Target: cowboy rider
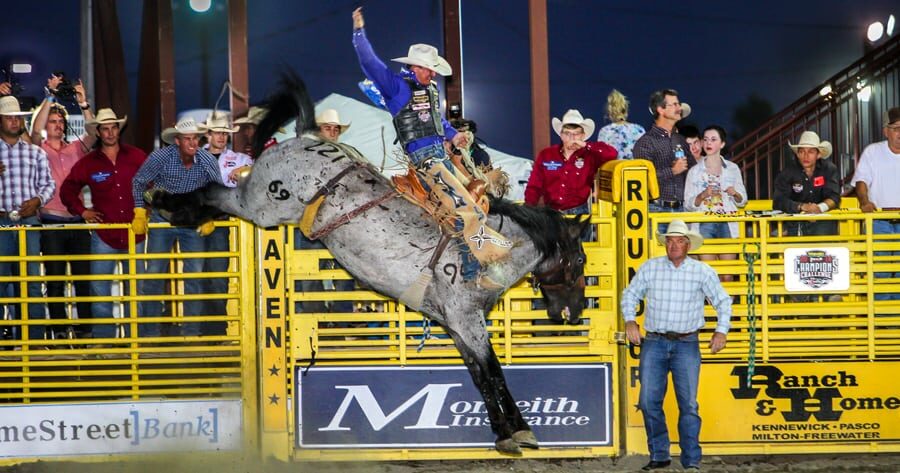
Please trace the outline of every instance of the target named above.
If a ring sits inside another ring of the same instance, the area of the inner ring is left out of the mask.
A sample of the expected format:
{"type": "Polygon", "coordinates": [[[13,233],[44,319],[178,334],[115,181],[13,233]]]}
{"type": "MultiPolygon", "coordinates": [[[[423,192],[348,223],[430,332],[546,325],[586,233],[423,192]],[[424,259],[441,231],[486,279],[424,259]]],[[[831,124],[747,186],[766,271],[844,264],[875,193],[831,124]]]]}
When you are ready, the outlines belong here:
{"type": "Polygon", "coordinates": [[[462,271],[464,280],[469,281],[478,277],[477,284],[485,289],[499,289],[504,286],[499,282],[496,265],[488,264],[503,259],[508,255],[512,243],[495,231],[487,227],[485,214],[456,176],[455,168],[446,155],[443,143],[446,139],[458,147],[465,147],[466,134],[456,132],[440,114],[438,89],[433,80],[437,74],[445,76],[452,74],[452,69],[445,59],[439,56],[435,47],[424,44],[415,44],[409,47],[408,56],[392,60],[407,65],[408,69],[397,73],[391,71],[375,53],[365,34],[363,14],[360,7],[353,11],[353,44],[364,73],[380,91],[391,114],[397,135],[412,164],[429,176],[427,184],[440,199],[443,206],[453,210],[456,216],[455,230],[461,231],[466,245],[460,245],[463,260],[462,271]],[[477,274],[483,264],[487,271],[477,274]]]}

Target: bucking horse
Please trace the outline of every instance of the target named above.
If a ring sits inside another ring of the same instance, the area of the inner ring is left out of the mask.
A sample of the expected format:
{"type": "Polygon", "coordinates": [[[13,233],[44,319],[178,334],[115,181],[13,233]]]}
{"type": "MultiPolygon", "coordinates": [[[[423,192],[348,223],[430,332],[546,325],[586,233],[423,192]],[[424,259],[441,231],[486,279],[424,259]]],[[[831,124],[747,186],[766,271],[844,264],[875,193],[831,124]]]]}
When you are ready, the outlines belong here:
{"type": "Polygon", "coordinates": [[[154,207],[171,213],[170,222],[175,225],[200,225],[226,213],[265,227],[297,223],[309,205],[319,200],[318,210],[310,218],[312,234],[322,240],[335,258],[354,278],[383,295],[397,299],[414,284],[422,273],[432,273],[417,310],[444,329],[452,339],[484,401],[496,440],[495,448],[503,454],[520,455],[523,448],[538,448],[538,443],[510,393],[486,328],[486,316],[504,291],[531,272],[546,301],[548,318],[557,323],[579,323],[584,303],[584,252],[579,238],[589,221],[568,219],[553,209],[524,206],[500,199],[491,199],[489,224],[515,243],[508,258],[497,263],[503,289],[486,289],[461,278],[458,244],[449,244],[442,253],[434,253],[442,234],[440,226],[424,210],[399,195],[389,181],[351,146],[323,141],[311,132],[315,129],[313,104],[301,79],[289,72],[283,75],[278,90],[267,99],[268,114],[258,126],[253,142],[256,159],[251,172],[235,189],[214,184],[183,195],[158,191],[150,198],[154,207]],[[297,137],[262,150],[264,145],[275,132],[292,118],[297,120],[297,137]]]}

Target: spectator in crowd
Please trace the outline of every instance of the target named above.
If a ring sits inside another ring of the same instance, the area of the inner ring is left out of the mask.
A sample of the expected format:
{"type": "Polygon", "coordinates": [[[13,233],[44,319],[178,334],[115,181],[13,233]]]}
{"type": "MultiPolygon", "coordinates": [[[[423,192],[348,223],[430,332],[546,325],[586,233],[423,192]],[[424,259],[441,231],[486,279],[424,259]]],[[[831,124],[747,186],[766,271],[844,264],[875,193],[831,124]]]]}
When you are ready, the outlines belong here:
{"type": "MultiPolygon", "coordinates": [[[[886,112],[883,121],[883,132],[886,140],[871,144],[863,151],[852,181],[855,187],[861,211],[869,213],[877,210],[895,212],[900,211],[900,190],[896,187],[900,181],[900,107],[893,107],[886,112]]],[[[873,221],[873,234],[900,234],[900,219],[878,219],[873,221]]],[[[900,300],[900,292],[890,294],[876,294],[876,300],[900,300]]],[[[900,278],[900,272],[878,272],[875,277],[884,278],[900,278]]],[[[900,251],[877,252],[875,255],[900,257],[900,251]]]]}
{"type": "Polygon", "coordinates": [[[505,259],[513,243],[488,226],[485,214],[456,176],[455,168],[448,159],[443,144],[446,139],[458,147],[467,147],[466,135],[456,132],[441,115],[438,89],[433,80],[437,74],[449,76],[453,71],[445,59],[439,56],[436,47],[424,44],[411,45],[406,56],[392,60],[408,66],[399,73],[392,72],[375,53],[365,34],[362,8],[353,11],[353,44],[363,71],[381,93],[392,116],[398,138],[411,163],[440,185],[431,186],[431,192],[439,197],[443,206],[456,215],[455,229],[461,233],[464,244],[459,245],[462,261],[462,273],[464,281],[474,281],[483,288],[500,289],[504,285],[494,279],[502,277],[490,263],[505,259]],[[488,271],[479,272],[485,266],[488,271]]]}
{"type": "Polygon", "coordinates": [[[583,117],[578,110],[568,110],[561,119],[553,118],[551,122],[552,128],[559,136],[562,142],[542,150],[535,159],[532,171],[525,190],[525,204],[536,206],[547,206],[567,214],[590,214],[590,198],[596,173],[603,163],[616,159],[618,153],[612,146],[601,142],[590,142],[586,139],[593,134],[595,127],[594,121],[583,117]]]}
{"type": "MultiPolygon", "coordinates": [[[[698,163],[687,172],[684,200],[685,210],[694,212],[699,211],[715,215],[728,215],[735,214],[738,208],[744,207],[747,202],[747,194],[739,167],[721,155],[726,143],[726,132],[722,127],[715,125],[703,129],[703,150],[706,156],[699,158],[698,163]]],[[[699,223],[700,234],[705,238],[740,238],[738,223],[721,221],[699,223]]],[[[700,254],[700,260],[737,260],[737,254],[700,254]]],[[[733,279],[731,275],[723,275],[722,280],[729,281],[733,279]]]]}
{"type": "Polygon", "coordinates": [[[642,126],[627,121],[629,110],[629,102],[625,96],[614,88],[607,97],[607,117],[611,123],[601,128],[597,137],[597,141],[609,144],[617,150],[617,159],[633,159],[633,147],[640,137],[644,135],[645,130],[642,126]]]}
{"type": "MultiPolygon", "coordinates": [[[[133,178],[132,193],[135,206],[132,224],[135,234],[148,234],[148,223],[165,223],[165,219],[156,209],[149,215],[142,195],[151,182],[154,188],[164,189],[172,193],[187,193],[213,182],[223,184],[219,166],[213,155],[198,146],[200,138],[208,130],[190,118],[182,118],[174,127],[165,129],[162,133],[162,141],[170,145],[152,152],[133,178]]],[[[206,251],[206,245],[202,238],[213,230],[206,224],[197,230],[182,227],[154,228],[148,235],[147,252],[160,256],[147,262],[147,272],[153,274],[168,273],[170,257],[168,253],[172,251],[176,241],[182,254],[206,251]]],[[[150,279],[143,282],[142,295],[158,296],[163,294],[165,279],[150,279]]],[[[203,258],[183,258],[181,274],[197,273],[203,271],[203,258]]],[[[194,295],[203,293],[202,279],[188,278],[183,281],[185,295],[194,295]]],[[[183,316],[203,315],[203,301],[183,301],[183,316]]],[[[142,316],[160,317],[166,304],[158,301],[147,301],[142,316]]],[[[159,323],[142,324],[141,336],[160,336],[159,323]]],[[[200,324],[190,323],[184,325],[181,335],[198,336],[201,331],[200,324]]]]}
{"type": "Polygon", "coordinates": [[[703,138],[701,135],[700,131],[696,126],[690,125],[683,125],[678,127],[678,131],[685,139],[689,146],[689,150],[695,161],[699,163],[703,155],[703,138]]]}
{"type": "MultiPolygon", "coordinates": [[[[229,187],[236,187],[253,162],[249,155],[233,151],[228,146],[232,134],[238,131],[238,127],[230,127],[227,113],[214,111],[207,119],[205,125],[208,143],[204,148],[217,160],[221,175],[222,182],[229,187]]],[[[207,252],[228,252],[230,247],[230,227],[217,227],[204,240],[207,252]]],[[[209,278],[204,280],[204,294],[228,294],[228,278],[209,278]]],[[[227,316],[226,299],[219,297],[205,301],[203,315],[227,316]]],[[[229,258],[206,258],[203,262],[203,271],[208,273],[228,272],[229,258]]],[[[218,321],[201,323],[201,335],[224,335],[227,330],[227,323],[218,321]]]]}
{"type": "MultiPolygon", "coordinates": [[[[252,155],[252,145],[257,126],[265,117],[268,110],[262,107],[254,106],[248,110],[247,116],[239,118],[234,121],[234,125],[239,126],[240,133],[242,133],[245,139],[245,143],[243,153],[255,159],[257,157],[252,155]]],[[[265,144],[265,149],[277,143],[274,136],[265,144]]]]}
{"type": "Polygon", "coordinates": [[[666,247],[666,256],[651,259],[642,264],[632,281],[623,292],[620,307],[625,321],[626,337],[632,344],[641,346],[639,368],[640,390],[638,406],[643,416],[651,460],[642,470],[662,469],[671,465],[670,442],[663,404],[671,372],[679,412],[678,427],[681,465],[687,470],[699,469],[702,453],[699,441],[701,421],[698,411],[697,394],[701,361],[698,331],[704,327],[704,302],[708,299],[715,308],[718,320],[709,344],[710,352],[714,354],[725,348],[732,312],[731,298],[725,291],[714,268],[688,257],[688,252],[699,248],[703,243],[703,237],[689,229],[682,220],[673,220],[664,234],[658,234],[657,240],[666,247]],[[636,307],[646,298],[644,327],[647,335],[642,337],[636,318],[636,307]]]}
{"type": "MultiPolygon", "coordinates": [[[[96,136],[85,134],[70,144],[66,140],[68,129],[68,114],[65,107],[57,102],[55,96],[49,93],[36,111],[32,126],[32,142],[42,148],[47,155],[52,177],[57,188],[61,188],[72,167],[91,149],[96,141],[96,136]]],[[[61,256],[61,259],[47,259],[44,263],[44,271],[46,276],[64,276],[68,274],[79,277],[90,274],[90,262],[81,260],[64,258],[70,255],[86,255],[91,253],[91,233],[87,230],[60,229],[41,231],[41,251],[46,256],[61,256]]],[[[40,219],[44,225],[56,225],[81,224],[85,221],[80,215],[70,213],[61,200],[60,193],[56,193],[40,210],[40,219]]],[[[86,121],[93,118],[82,81],[78,81],[74,86],[76,100],[86,121]]],[[[62,298],[66,296],[66,281],[47,280],[47,295],[51,298],[62,298]]],[[[67,319],[66,304],[59,302],[48,302],[50,319],[67,319]]],[[[88,297],[90,292],[90,280],[78,280],[73,283],[75,296],[80,299],[88,297]]],[[[83,299],[76,303],[78,319],[91,319],[91,304],[83,299]]],[[[68,338],[73,326],[55,325],[50,328],[54,339],[68,338]]],[[[71,335],[83,339],[90,334],[91,325],[78,325],[71,335]]],[[[60,76],[53,75],[48,80],[47,91],[56,90],[61,80],[60,76]]]]}
{"type": "MultiPolygon", "coordinates": [[[[696,162],[693,156],[688,152],[689,146],[683,136],[679,134],[675,128],[676,123],[686,117],[676,90],[664,89],[655,92],[650,96],[649,107],[655,121],[653,127],[638,140],[634,147],[634,157],[652,161],[655,167],[659,190],[659,198],[649,203],[649,212],[683,212],[683,201],[686,173],[696,162]]],[[[658,231],[665,232],[666,224],[661,224],[658,231]]]]}
{"type": "MultiPolygon", "coordinates": [[[[788,144],[795,154],[796,158],[786,165],[776,177],[774,185],[773,209],[792,214],[803,214],[816,215],[823,214],[839,206],[841,197],[837,166],[826,159],[832,154],[832,145],[827,141],[821,141],[818,135],[811,131],[804,131],[796,145],[788,144]]],[[[784,223],[784,234],[789,235],[833,235],[837,233],[837,222],[825,220],[796,221],[784,223]]]]}
{"type": "Polygon", "coordinates": [[[468,146],[464,151],[468,151],[474,166],[484,171],[490,171],[493,167],[489,153],[485,150],[480,139],[476,136],[477,130],[477,122],[463,118],[457,118],[450,121],[451,126],[459,133],[463,133],[467,135],[466,142],[468,146]]]}
{"type": "MultiPolygon", "coordinates": [[[[23,140],[24,126],[23,116],[31,112],[21,111],[18,100],[13,96],[0,97],[0,176],[2,180],[0,187],[0,227],[40,225],[38,214],[39,208],[51,199],[56,187],[52,177],[46,153],[42,149],[23,140]]],[[[0,231],[0,256],[20,256],[19,243],[20,232],[10,231],[0,231]]],[[[40,236],[38,231],[25,231],[27,256],[38,256],[40,252],[40,236]]],[[[32,320],[46,319],[44,304],[28,303],[28,318],[32,320]]],[[[19,264],[14,262],[0,263],[0,276],[19,276],[19,264]]],[[[20,284],[7,282],[2,284],[0,292],[3,296],[19,297],[20,284]]],[[[28,282],[27,287],[28,299],[37,300],[42,297],[40,282],[28,282]]],[[[40,276],[40,262],[27,262],[27,276],[40,276]]],[[[3,327],[3,339],[14,339],[21,335],[10,327],[3,327]]],[[[9,316],[21,315],[15,305],[9,305],[5,308],[9,316]]],[[[29,332],[30,338],[41,338],[42,332],[37,325],[29,332]]]]}
{"type": "MultiPolygon", "coordinates": [[[[124,224],[132,222],[134,215],[134,202],[132,194],[132,179],[146,159],[146,153],[136,147],[120,142],[120,135],[128,117],[118,118],[113,110],[106,108],[98,111],[96,118],[85,122],[86,133],[99,141],[99,147],[90,152],[75,164],[62,184],[60,191],[60,199],[71,215],[79,215],[88,223],[124,224]],[[82,198],[82,190],[85,186],[90,189],[92,208],[86,208],[82,198]]],[[[90,272],[94,275],[112,275],[121,260],[121,274],[129,274],[131,261],[119,255],[127,255],[129,250],[129,235],[126,229],[97,229],[91,234],[90,251],[95,255],[110,255],[112,259],[90,261],[90,272]]],[[[120,328],[127,337],[127,325],[118,326],[103,324],[93,326],[93,338],[114,338],[120,328]]],[[[112,280],[95,280],[90,283],[90,294],[95,297],[111,297],[112,280]]],[[[93,304],[92,315],[95,319],[114,317],[113,303],[109,301],[98,301],[93,304]]],[[[143,253],[145,235],[135,235],[135,254],[143,253]]],[[[130,294],[129,281],[125,279],[121,293],[130,294]]],[[[143,261],[135,261],[136,272],[143,272],[143,261]]],[[[121,314],[127,317],[129,304],[125,304],[121,314]]]]}
{"type": "Polygon", "coordinates": [[[3,81],[5,82],[0,82],[0,96],[7,96],[11,94],[12,90],[12,86],[9,82],[3,81]]]}

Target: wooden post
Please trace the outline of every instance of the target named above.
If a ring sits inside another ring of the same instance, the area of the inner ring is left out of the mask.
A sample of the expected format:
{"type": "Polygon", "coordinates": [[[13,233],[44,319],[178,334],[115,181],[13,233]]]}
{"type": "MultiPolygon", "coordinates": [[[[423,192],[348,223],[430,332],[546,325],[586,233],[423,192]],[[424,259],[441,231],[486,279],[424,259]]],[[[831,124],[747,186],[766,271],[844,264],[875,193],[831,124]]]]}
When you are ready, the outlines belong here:
{"type": "MultiPolygon", "coordinates": [[[[249,107],[248,49],[247,38],[247,0],[229,0],[228,7],[229,81],[231,85],[230,104],[232,119],[244,115],[249,107]]],[[[233,137],[232,146],[234,150],[243,150],[245,145],[245,138],[242,133],[235,133],[233,137]]]]}
{"type": "Polygon", "coordinates": [[[447,119],[451,118],[450,109],[458,106],[458,116],[463,116],[463,86],[464,74],[462,60],[460,23],[460,0],[447,0],[443,2],[444,50],[445,58],[453,68],[453,74],[445,79],[445,94],[447,105],[445,112],[447,119]]]}
{"type": "Polygon", "coordinates": [[[536,156],[543,149],[549,146],[550,142],[549,78],[548,73],[548,45],[546,0],[529,0],[530,49],[531,53],[532,121],[533,155],[536,156]]]}

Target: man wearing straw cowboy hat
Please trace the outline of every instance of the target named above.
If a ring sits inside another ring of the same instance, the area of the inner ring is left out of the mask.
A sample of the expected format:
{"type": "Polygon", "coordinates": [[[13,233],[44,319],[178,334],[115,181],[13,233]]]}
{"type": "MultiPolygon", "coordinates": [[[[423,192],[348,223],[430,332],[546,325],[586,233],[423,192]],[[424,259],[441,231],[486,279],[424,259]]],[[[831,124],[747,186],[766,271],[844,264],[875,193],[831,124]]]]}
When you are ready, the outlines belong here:
{"type": "Polygon", "coordinates": [[[666,233],[657,234],[657,241],[666,247],[666,256],[651,259],[642,264],[629,286],[623,291],[620,308],[625,322],[626,336],[632,344],[640,346],[640,360],[639,369],[640,391],[638,406],[643,415],[651,461],[642,470],[665,469],[671,464],[670,443],[663,405],[669,373],[671,373],[679,412],[678,426],[681,464],[687,470],[698,470],[702,455],[699,439],[701,420],[698,413],[697,393],[701,360],[698,331],[705,327],[704,302],[708,299],[717,312],[717,323],[709,344],[710,352],[714,355],[725,347],[732,312],[731,299],[722,286],[715,270],[707,264],[688,257],[688,252],[699,248],[703,243],[703,237],[698,233],[691,231],[682,220],[674,220],[669,224],[666,233]],[[646,297],[644,327],[646,334],[642,337],[636,318],[636,308],[646,297]]]}
{"type": "Polygon", "coordinates": [[[466,147],[466,135],[458,132],[441,116],[438,90],[433,80],[438,74],[445,76],[452,74],[451,65],[439,55],[436,48],[426,44],[414,44],[409,47],[408,56],[392,59],[409,67],[398,73],[391,71],[375,53],[365,34],[363,13],[361,7],[353,11],[353,44],[363,71],[379,90],[387,108],[394,117],[393,122],[399,140],[411,163],[427,175],[425,183],[444,208],[454,213],[453,225],[455,230],[460,231],[465,244],[460,246],[463,280],[470,281],[478,277],[477,283],[483,288],[498,289],[505,287],[496,280],[504,278],[491,263],[508,257],[512,242],[487,226],[485,214],[456,176],[456,169],[446,155],[443,143],[447,139],[458,147],[466,147]],[[489,270],[478,274],[484,265],[489,270]]]}
{"type": "MultiPolygon", "coordinates": [[[[236,187],[253,163],[252,158],[246,154],[233,151],[228,146],[232,134],[238,131],[238,126],[229,126],[228,114],[220,111],[214,111],[208,117],[204,125],[207,130],[208,144],[204,147],[218,162],[222,181],[229,187],[236,187]]],[[[230,227],[218,227],[204,239],[207,252],[221,252],[229,250],[230,240],[230,227]]],[[[228,278],[209,278],[204,280],[205,288],[204,292],[211,294],[223,294],[228,292],[228,278]]],[[[228,271],[229,258],[205,258],[203,271],[209,273],[228,271]]],[[[204,315],[226,315],[226,299],[220,298],[205,301],[204,315]]],[[[227,327],[225,322],[202,322],[200,327],[202,335],[225,335],[227,327]]]]}
{"type": "MultiPolygon", "coordinates": [[[[21,110],[18,100],[13,96],[0,97],[0,174],[4,183],[0,188],[0,226],[8,227],[18,225],[35,226],[40,224],[38,213],[39,208],[51,199],[56,187],[51,175],[47,155],[42,149],[23,140],[24,124],[22,117],[31,113],[21,110]]],[[[0,232],[0,256],[19,256],[19,232],[0,232]]],[[[40,234],[35,231],[26,231],[26,255],[37,256],[40,252],[40,234]]],[[[33,320],[46,318],[42,304],[31,303],[28,307],[28,317],[33,320]]],[[[28,297],[34,299],[41,298],[41,282],[29,282],[27,286],[28,297]]],[[[0,263],[0,275],[7,276],[17,274],[18,263],[0,263]]],[[[40,262],[28,262],[27,267],[28,275],[36,276],[40,275],[40,262]]],[[[3,327],[3,338],[16,338],[15,330],[3,327]]],[[[5,296],[9,284],[13,284],[13,291],[18,292],[20,284],[5,283],[0,285],[5,296]]],[[[35,328],[29,332],[32,338],[40,338],[39,327],[31,325],[35,328]]],[[[7,314],[16,314],[16,307],[12,305],[7,308],[7,314]]]]}
{"type": "Polygon", "coordinates": [[[342,134],[350,127],[351,123],[349,122],[345,124],[341,122],[338,111],[334,109],[326,109],[314,119],[318,128],[318,135],[325,140],[333,142],[337,142],[340,135],[342,134]]]}
{"type": "Polygon", "coordinates": [[[560,136],[562,143],[545,148],[537,156],[525,190],[525,202],[530,205],[545,205],[568,214],[590,214],[589,198],[593,189],[594,177],[602,164],[618,157],[616,149],[604,143],[587,141],[595,129],[595,122],[588,118],[584,118],[578,110],[568,110],[561,119],[554,117],[551,123],[553,130],[560,136]]]}
{"type": "MultiPolygon", "coordinates": [[[[161,134],[162,141],[170,145],[152,152],[133,179],[132,192],[135,206],[132,227],[136,234],[148,234],[148,223],[165,223],[164,217],[155,209],[149,216],[142,196],[152,181],[154,188],[160,188],[172,193],[188,193],[212,182],[223,184],[219,166],[214,156],[199,147],[199,138],[207,132],[207,128],[195,122],[193,118],[183,118],[173,127],[165,129],[161,134]]],[[[205,251],[206,245],[200,233],[209,234],[212,230],[211,225],[205,225],[196,230],[180,227],[153,229],[148,235],[147,253],[170,253],[177,240],[181,253],[200,252],[205,251]]],[[[161,258],[148,260],[147,273],[167,273],[170,259],[167,255],[161,258]]],[[[162,295],[165,280],[144,280],[142,295],[162,295]]],[[[193,278],[183,280],[186,294],[199,294],[203,292],[203,280],[193,278]]],[[[185,316],[202,315],[204,303],[196,300],[183,302],[185,316]]],[[[202,272],[203,260],[196,258],[183,259],[183,273],[202,272]]],[[[150,301],[145,304],[144,316],[157,317],[162,315],[163,304],[158,301],[150,301]]],[[[160,332],[158,324],[142,324],[141,336],[159,336],[160,332]]],[[[200,330],[199,324],[185,324],[182,335],[198,335],[200,330]]]]}
{"type": "MultiPolygon", "coordinates": [[[[240,133],[244,136],[245,142],[243,153],[256,159],[252,154],[252,146],[257,126],[267,114],[267,109],[257,106],[252,106],[248,111],[247,115],[234,120],[234,125],[238,126],[240,133]]],[[[273,135],[265,144],[264,149],[266,149],[278,142],[273,135]]]]}
{"type": "MultiPolygon", "coordinates": [[[[131,188],[133,178],[147,158],[146,153],[139,148],[120,142],[121,131],[127,122],[127,116],[119,118],[111,108],[100,109],[95,118],[85,122],[86,133],[99,139],[100,146],[86,155],[74,165],[60,188],[60,198],[71,214],[80,216],[88,223],[131,223],[134,217],[134,204],[131,188]],[[81,196],[83,187],[90,188],[92,207],[86,208],[81,196]]],[[[95,260],[90,262],[90,270],[93,275],[113,275],[119,260],[123,263],[122,274],[128,274],[130,262],[117,255],[127,254],[129,246],[129,235],[126,229],[99,229],[92,232],[90,243],[91,253],[97,255],[116,255],[107,260],[95,260]]],[[[91,333],[94,338],[112,338],[116,336],[115,325],[93,325],[80,327],[85,336],[91,333]]],[[[90,283],[91,296],[107,297],[111,295],[112,280],[95,280],[90,283]]],[[[95,302],[92,307],[92,318],[113,318],[113,302],[95,302]]],[[[143,253],[145,235],[135,235],[136,253],[143,253]]],[[[138,271],[143,271],[143,262],[136,263],[138,271]]],[[[125,303],[123,313],[128,313],[129,307],[125,303]]],[[[126,292],[129,284],[124,284],[126,292]]]]}
{"type": "MultiPolygon", "coordinates": [[[[822,214],[838,207],[841,199],[841,191],[837,167],[828,158],[832,152],[831,142],[821,140],[814,131],[803,131],[797,144],[788,144],[796,156],[776,177],[774,185],[773,209],[792,214],[822,214]]],[[[837,221],[812,220],[800,222],[786,222],[783,227],[786,235],[832,235],[837,233],[837,221]]]]}

